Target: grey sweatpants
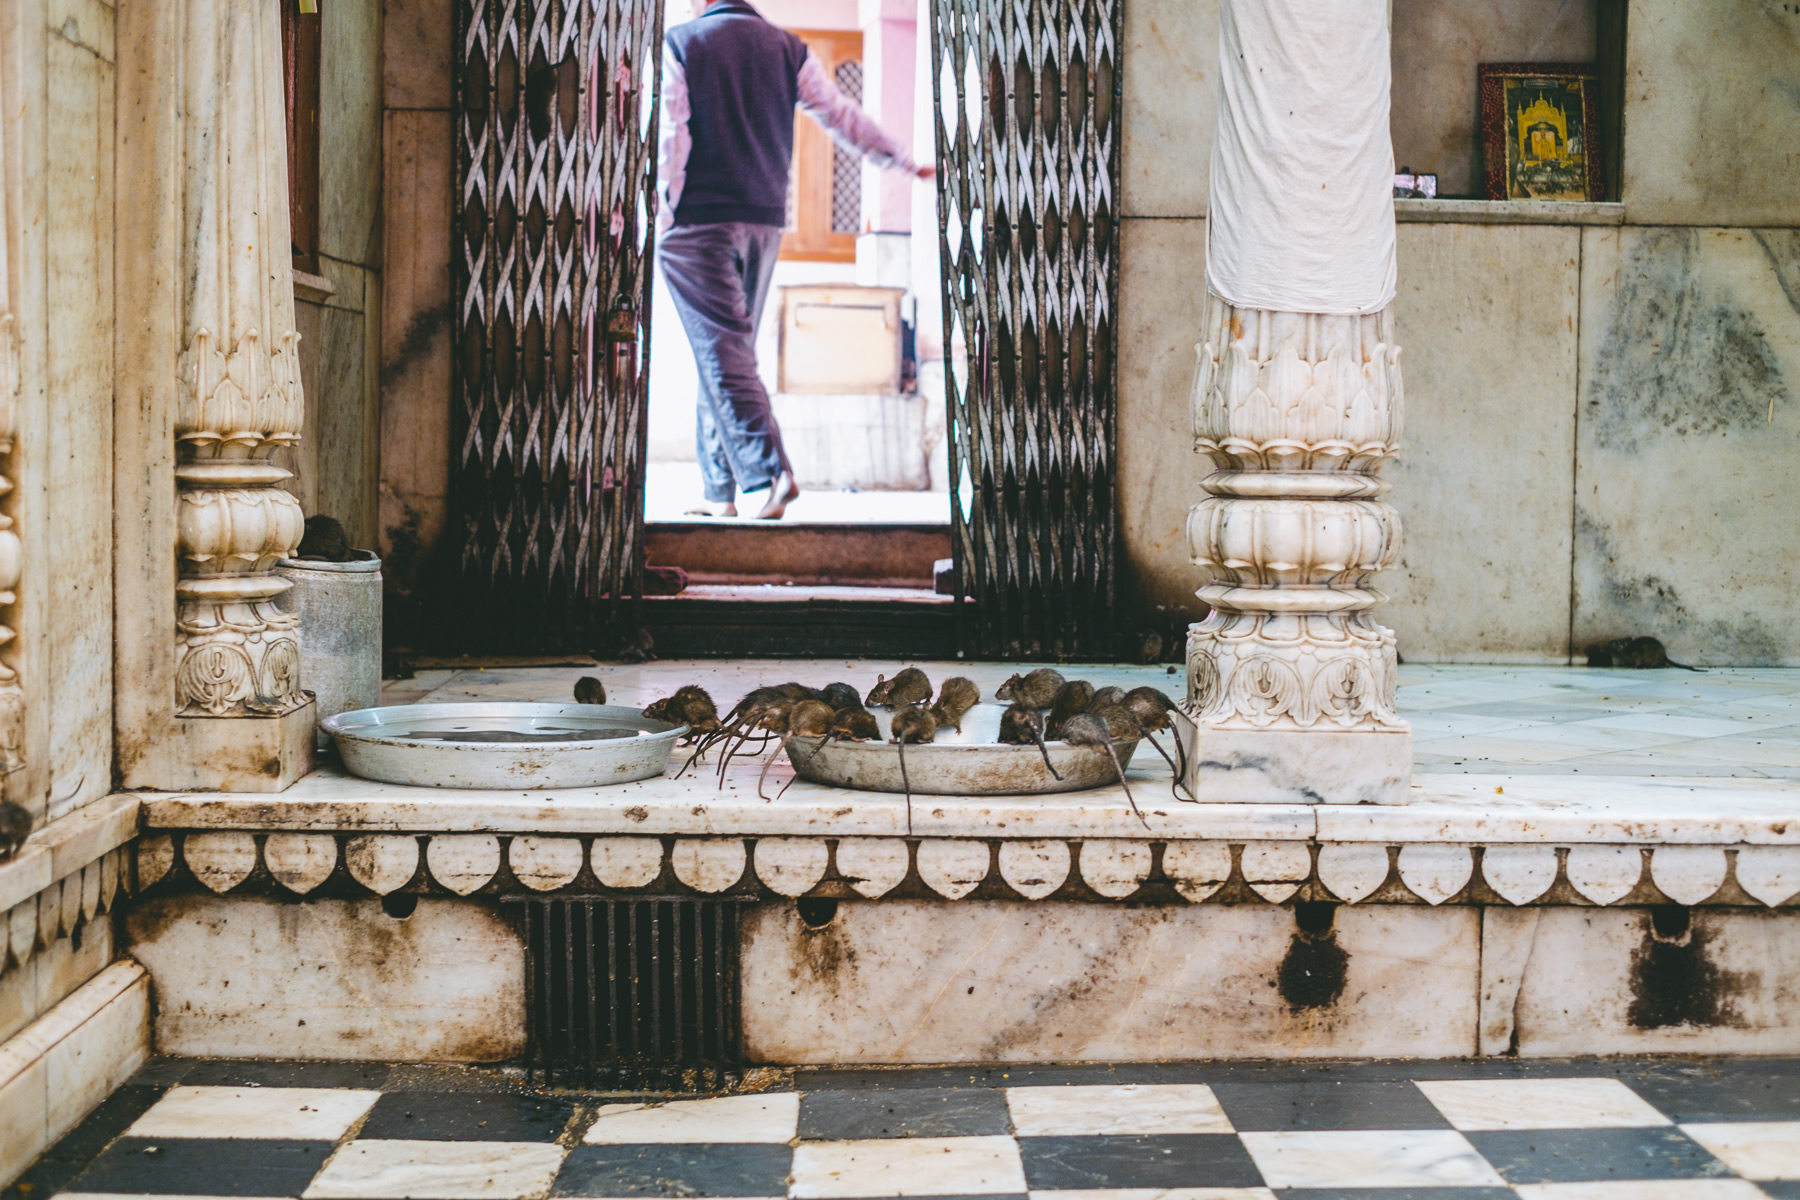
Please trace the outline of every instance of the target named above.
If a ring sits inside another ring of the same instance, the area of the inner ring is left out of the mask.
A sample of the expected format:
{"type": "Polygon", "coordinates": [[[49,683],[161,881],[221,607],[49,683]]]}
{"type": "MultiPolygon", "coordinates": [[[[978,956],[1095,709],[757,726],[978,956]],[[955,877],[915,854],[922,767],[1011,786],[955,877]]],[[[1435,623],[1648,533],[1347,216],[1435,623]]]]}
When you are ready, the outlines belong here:
{"type": "Polygon", "coordinates": [[[658,261],[694,353],[700,382],[696,426],[696,447],[706,500],[717,503],[734,501],[735,489],[751,493],[767,487],[789,464],[767,392],[756,369],[755,339],[780,247],[780,228],[741,222],[674,226],[660,238],[658,261]]]}

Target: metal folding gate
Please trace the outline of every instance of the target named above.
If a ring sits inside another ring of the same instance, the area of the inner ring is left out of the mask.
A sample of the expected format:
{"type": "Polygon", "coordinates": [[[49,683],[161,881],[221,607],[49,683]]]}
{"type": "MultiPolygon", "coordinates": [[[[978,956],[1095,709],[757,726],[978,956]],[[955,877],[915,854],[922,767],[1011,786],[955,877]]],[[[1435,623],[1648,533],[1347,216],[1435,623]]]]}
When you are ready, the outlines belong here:
{"type": "Polygon", "coordinates": [[[1115,559],[1115,364],[1120,160],[1119,51],[1123,0],[935,0],[932,43],[950,436],[950,482],[963,649],[973,654],[1011,656],[1111,654],[1115,559]]]}
{"type": "Polygon", "coordinates": [[[662,5],[659,0],[457,0],[455,74],[456,143],[452,265],[454,313],[450,539],[459,546],[455,631],[466,648],[591,649],[627,622],[642,581],[645,414],[662,5]]]}
{"type": "Polygon", "coordinates": [[[527,1069],[545,1083],[614,1091],[715,1091],[727,1087],[743,1070],[739,1004],[738,921],[741,899],[676,897],[516,897],[505,898],[523,909],[526,950],[527,1069]]]}

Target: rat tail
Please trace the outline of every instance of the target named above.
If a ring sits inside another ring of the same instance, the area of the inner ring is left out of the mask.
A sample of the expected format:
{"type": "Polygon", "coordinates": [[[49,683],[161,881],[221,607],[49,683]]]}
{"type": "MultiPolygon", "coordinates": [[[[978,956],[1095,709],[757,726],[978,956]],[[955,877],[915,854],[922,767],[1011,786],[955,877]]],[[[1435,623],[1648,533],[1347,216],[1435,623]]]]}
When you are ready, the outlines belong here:
{"type": "Polygon", "coordinates": [[[772,765],[777,760],[778,755],[771,753],[765,758],[763,767],[759,775],[757,787],[758,796],[768,802],[773,799],[765,795],[763,790],[766,777],[772,765]]]}
{"type": "Polygon", "coordinates": [[[1122,789],[1124,790],[1131,809],[1147,830],[1150,828],[1147,820],[1137,806],[1126,781],[1123,768],[1112,745],[1109,741],[1106,745],[1107,753],[1114,763],[1122,789]]]}
{"type": "Polygon", "coordinates": [[[912,809],[910,791],[910,782],[905,762],[904,747],[906,743],[905,737],[901,736],[897,743],[903,783],[905,789],[907,816],[907,827],[908,835],[912,835],[912,809]]]}
{"type": "MultiPolygon", "coordinates": [[[[795,764],[795,773],[777,793],[775,799],[779,800],[800,776],[801,771],[814,760],[831,739],[828,734],[820,738],[819,744],[810,751],[801,762],[795,764]]],[[[789,751],[790,762],[793,762],[792,749],[790,744],[789,751]]]]}
{"type": "Polygon", "coordinates": [[[1053,765],[1048,757],[1047,748],[1043,738],[1034,728],[1033,738],[1042,756],[1046,767],[1054,778],[1060,782],[1063,778],[1053,765]]]}

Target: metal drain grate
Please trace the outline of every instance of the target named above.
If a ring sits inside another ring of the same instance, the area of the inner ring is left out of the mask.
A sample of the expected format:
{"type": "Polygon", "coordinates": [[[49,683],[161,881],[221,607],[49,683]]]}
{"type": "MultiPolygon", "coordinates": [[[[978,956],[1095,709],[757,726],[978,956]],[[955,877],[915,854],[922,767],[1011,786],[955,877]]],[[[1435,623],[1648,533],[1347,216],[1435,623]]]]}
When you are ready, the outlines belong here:
{"type": "Polygon", "coordinates": [[[560,897],[506,897],[523,908],[526,936],[527,1070],[544,1083],[608,1090],[713,1091],[727,1087],[742,1070],[738,956],[739,899],[560,897]]]}

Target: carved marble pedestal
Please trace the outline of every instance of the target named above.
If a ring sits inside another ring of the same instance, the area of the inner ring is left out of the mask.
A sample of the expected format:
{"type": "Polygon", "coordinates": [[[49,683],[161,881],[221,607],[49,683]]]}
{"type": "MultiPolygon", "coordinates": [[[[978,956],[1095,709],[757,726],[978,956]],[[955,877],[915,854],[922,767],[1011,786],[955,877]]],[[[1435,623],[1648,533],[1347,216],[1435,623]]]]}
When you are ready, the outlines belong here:
{"type": "Polygon", "coordinates": [[[1394,633],[1371,620],[1370,611],[1385,598],[1369,580],[1396,559],[1401,528],[1376,472],[1399,448],[1402,408],[1399,348],[1393,344],[1391,312],[1342,316],[1239,309],[1211,292],[1191,404],[1196,445],[1216,468],[1202,483],[1209,496],[1190,511],[1187,530],[1192,561],[1211,576],[1198,594],[1214,611],[1189,631],[1187,715],[1192,722],[1188,784],[1200,801],[1234,802],[1377,803],[1403,801],[1410,777],[1411,734],[1393,708],[1397,654],[1394,633]]]}

